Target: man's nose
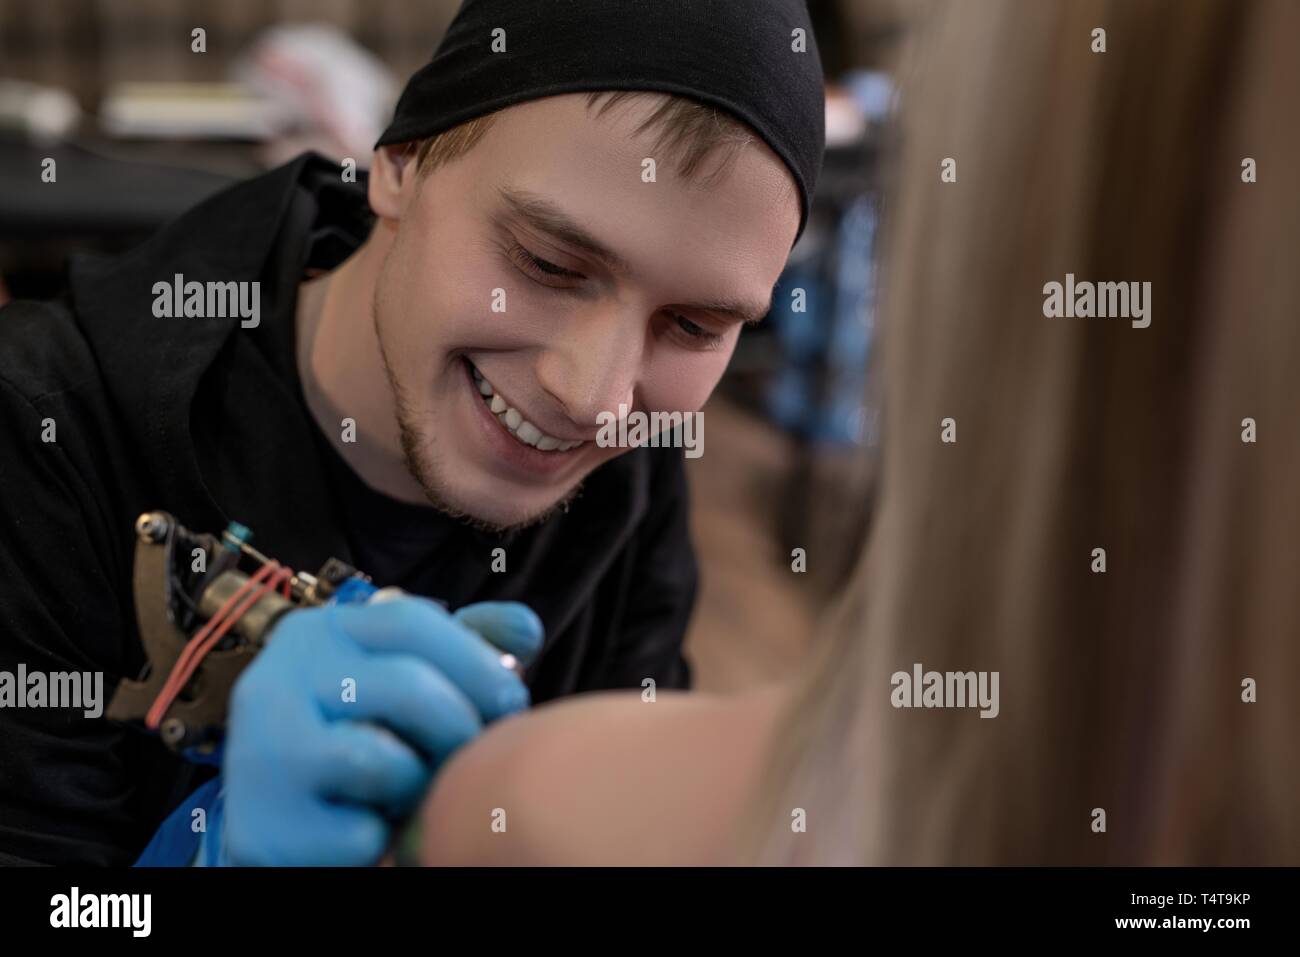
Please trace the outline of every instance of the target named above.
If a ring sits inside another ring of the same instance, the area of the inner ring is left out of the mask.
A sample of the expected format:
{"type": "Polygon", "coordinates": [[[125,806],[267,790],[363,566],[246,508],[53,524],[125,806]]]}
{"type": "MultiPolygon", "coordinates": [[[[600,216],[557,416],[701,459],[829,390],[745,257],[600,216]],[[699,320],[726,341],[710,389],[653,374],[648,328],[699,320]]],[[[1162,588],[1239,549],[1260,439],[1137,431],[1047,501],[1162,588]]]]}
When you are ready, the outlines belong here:
{"type": "Polygon", "coordinates": [[[632,407],[645,348],[645,328],[642,322],[618,322],[608,316],[587,316],[575,319],[556,331],[555,339],[543,353],[538,366],[539,384],[557,401],[574,424],[584,429],[599,428],[601,412],[619,415],[620,404],[632,407]]]}

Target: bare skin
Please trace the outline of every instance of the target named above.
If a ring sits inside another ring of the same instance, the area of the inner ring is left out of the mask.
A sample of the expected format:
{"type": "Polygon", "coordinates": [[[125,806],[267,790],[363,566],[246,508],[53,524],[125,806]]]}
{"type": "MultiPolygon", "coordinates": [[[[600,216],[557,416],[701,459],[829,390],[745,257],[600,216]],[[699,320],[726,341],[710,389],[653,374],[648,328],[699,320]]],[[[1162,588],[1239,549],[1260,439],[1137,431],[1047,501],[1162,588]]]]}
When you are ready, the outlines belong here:
{"type": "Polygon", "coordinates": [[[666,866],[671,865],[728,865],[742,862],[741,816],[760,777],[765,756],[790,693],[785,683],[734,695],[660,693],[652,704],[633,691],[583,695],[500,721],[454,757],[440,773],[422,813],[423,863],[434,865],[666,866]],[[504,811],[505,830],[492,829],[504,811]]]}
{"type": "Polygon", "coordinates": [[[298,362],[308,405],[327,435],[338,435],[343,417],[355,419],[357,440],[338,449],[368,485],[404,502],[430,503],[489,527],[509,527],[535,521],[568,497],[592,469],[625,450],[596,446],[600,413],[619,410],[694,412],[702,407],[726,368],[744,322],[711,306],[726,301],[765,311],[798,229],[800,206],[793,180],[780,160],[756,138],[722,179],[708,188],[679,178],[668,160],[658,163],[657,183],[642,181],[642,160],[652,153],[653,134],[633,135],[651,108],[639,104],[595,118],[579,94],[521,104],[504,111],[473,150],[422,179],[396,148],[376,151],[368,196],[379,221],[363,247],[301,299],[298,320],[298,362]],[[522,446],[484,409],[467,364],[478,370],[543,434],[583,444],[571,450],[542,452],[522,446]],[[506,197],[547,202],[622,260],[622,270],[535,223],[506,197]]]}

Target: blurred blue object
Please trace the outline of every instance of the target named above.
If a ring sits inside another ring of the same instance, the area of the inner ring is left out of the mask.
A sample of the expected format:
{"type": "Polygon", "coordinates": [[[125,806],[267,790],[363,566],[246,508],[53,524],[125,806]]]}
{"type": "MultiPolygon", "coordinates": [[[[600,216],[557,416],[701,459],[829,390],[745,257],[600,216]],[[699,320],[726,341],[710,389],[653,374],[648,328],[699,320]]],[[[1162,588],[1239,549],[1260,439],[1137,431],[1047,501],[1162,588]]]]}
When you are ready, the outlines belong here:
{"type": "Polygon", "coordinates": [[[878,220],[878,203],[870,196],[857,196],[844,209],[822,256],[788,266],[779,288],[790,291],[804,289],[803,310],[796,309],[799,300],[791,294],[777,296],[770,318],[782,349],[783,362],[770,383],[767,395],[768,412],[778,425],[808,441],[837,445],[855,445],[870,439],[874,417],[865,404],[868,359],[874,330],[875,250],[878,220]]]}
{"type": "Polygon", "coordinates": [[[833,292],[817,273],[816,263],[790,264],[781,279],[769,318],[782,349],[783,361],[769,388],[768,400],[769,412],[779,426],[797,434],[809,432],[815,414],[816,368],[825,347],[824,318],[833,292]]]}
{"type": "Polygon", "coordinates": [[[896,88],[892,79],[888,74],[880,71],[855,70],[845,74],[841,82],[847,89],[868,121],[879,121],[885,119],[894,108],[896,88]]]}
{"type": "Polygon", "coordinates": [[[828,392],[823,420],[817,438],[837,444],[856,444],[864,439],[865,395],[868,357],[874,329],[873,305],[875,281],[874,253],[878,218],[875,200],[863,196],[850,206],[839,224],[836,247],[834,315],[829,337],[828,362],[828,392]]]}

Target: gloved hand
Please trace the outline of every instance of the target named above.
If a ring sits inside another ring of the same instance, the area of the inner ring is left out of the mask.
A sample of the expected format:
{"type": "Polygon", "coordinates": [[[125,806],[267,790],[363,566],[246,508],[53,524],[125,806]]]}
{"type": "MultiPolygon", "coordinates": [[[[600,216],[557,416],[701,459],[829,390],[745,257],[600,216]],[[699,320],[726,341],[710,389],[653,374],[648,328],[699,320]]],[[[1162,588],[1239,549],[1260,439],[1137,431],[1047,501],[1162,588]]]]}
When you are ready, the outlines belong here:
{"type": "Polygon", "coordinates": [[[290,612],[273,628],[267,646],[239,677],[232,693],[224,759],[224,835],[207,834],[207,839],[224,840],[223,859],[233,864],[298,865],[365,865],[379,860],[389,842],[391,822],[413,809],[428,787],[433,772],[448,755],[478,734],[483,724],[528,706],[528,689],[500,660],[502,650],[527,663],[542,646],[542,625],[534,611],[519,603],[483,603],[465,607],[453,615],[427,599],[407,596],[377,603],[329,606],[290,612]]]}

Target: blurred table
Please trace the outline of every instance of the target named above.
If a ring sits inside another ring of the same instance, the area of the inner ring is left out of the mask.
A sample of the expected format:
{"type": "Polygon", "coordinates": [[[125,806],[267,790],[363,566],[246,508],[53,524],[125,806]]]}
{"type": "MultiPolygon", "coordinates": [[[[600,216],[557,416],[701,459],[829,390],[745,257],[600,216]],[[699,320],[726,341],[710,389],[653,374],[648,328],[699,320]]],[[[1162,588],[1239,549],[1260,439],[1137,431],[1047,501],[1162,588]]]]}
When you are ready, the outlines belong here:
{"type": "Polygon", "coordinates": [[[68,254],[77,248],[109,252],[125,249],[137,243],[193,205],[240,178],[261,170],[250,144],[96,143],[41,145],[14,139],[0,139],[0,275],[15,297],[41,297],[55,294],[60,288],[68,254]],[[46,158],[55,160],[55,182],[47,183],[41,178],[46,158]]]}
{"type": "Polygon", "coordinates": [[[11,140],[0,140],[0,244],[72,238],[104,239],[151,232],[197,202],[257,168],[250,158],[242,158],[247,147],[156,145],[115,149],[111,155],[99,150],[69,145],[42,146],[11,140]],[[56,182],[42,182],[43,161],[48,157],[56,162],[56,182]]]}

